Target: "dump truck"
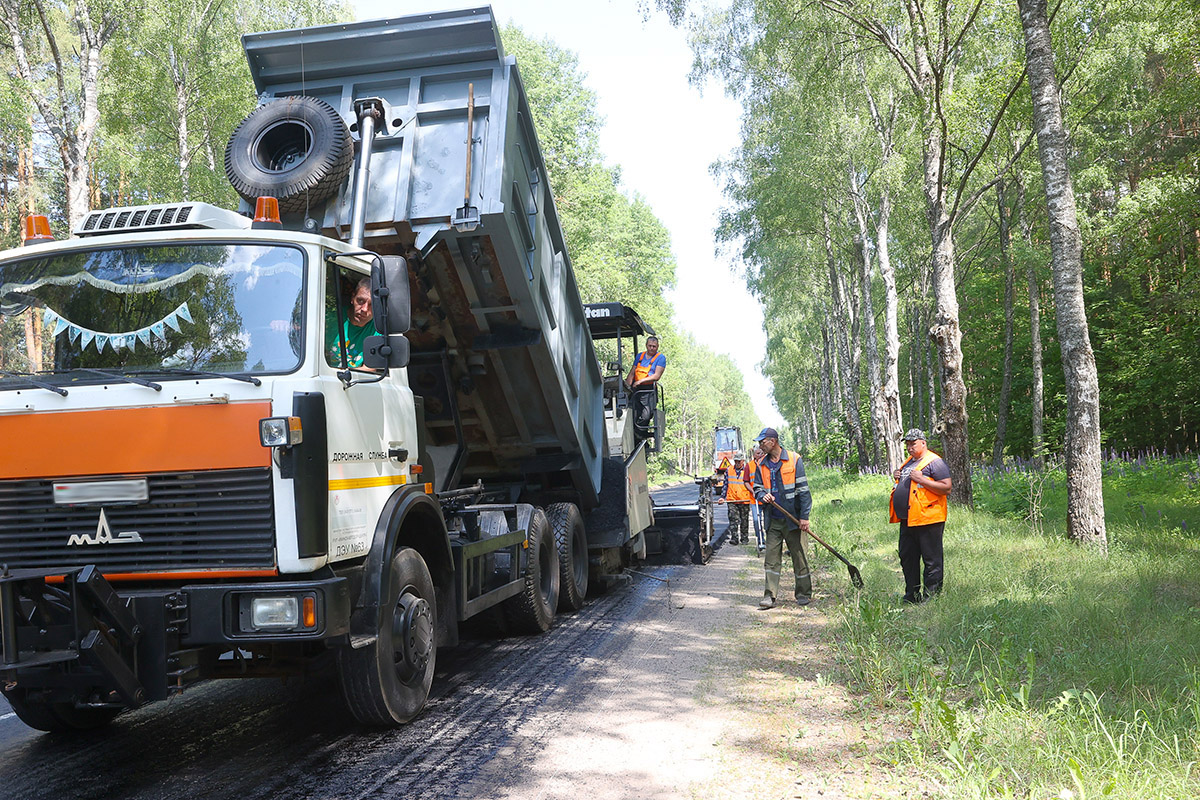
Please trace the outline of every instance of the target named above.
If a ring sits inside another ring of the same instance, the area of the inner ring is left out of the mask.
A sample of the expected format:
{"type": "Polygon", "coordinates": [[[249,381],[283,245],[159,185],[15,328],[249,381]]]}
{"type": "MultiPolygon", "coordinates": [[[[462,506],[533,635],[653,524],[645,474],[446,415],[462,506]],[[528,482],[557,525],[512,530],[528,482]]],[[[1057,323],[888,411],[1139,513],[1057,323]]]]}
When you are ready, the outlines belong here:
{"type": "MultiPolygon", "coordinates": [[[[185,200],[89,212],[69,238],[55,241],[44,218],[27,220],[24,246],[0,253],[0,672],[4,695],[23,722],[47,731],[98,729],[124,710],[171,697],[201,680],[295,674],[332,654],[347,708],[364,725],[392,726],[412,719],[426,705],[439,648],[456,644],[461,622],[482,616],[514,632],[545,632],[558,612],[580,609],[591,585],[641,557],[652,520],[645,457],[654,440],[637,431],[596,357],[589,324],[604,312],[584,309],[516,62],[503,51],[494,14],[483,8],[246,35],[243,42],[259,103],[230,136],[224,168],[242,201],[236,210],[185,200]]],[[[625,318],[637,312],[611,303],[609,313],[625,318]]]]}

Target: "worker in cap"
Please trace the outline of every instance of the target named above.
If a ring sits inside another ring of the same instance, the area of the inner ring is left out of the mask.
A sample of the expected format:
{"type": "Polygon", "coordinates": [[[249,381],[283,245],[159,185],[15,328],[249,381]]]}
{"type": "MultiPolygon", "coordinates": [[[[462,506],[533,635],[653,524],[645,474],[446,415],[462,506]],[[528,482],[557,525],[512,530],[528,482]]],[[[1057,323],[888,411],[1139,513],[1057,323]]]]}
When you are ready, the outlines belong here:
{"type": "Polygon", "coordinates": [[[766,547],[764,560],[765,582],[764,596],[759,605],[760,610],[775,608],[781,580],[782,552],[785,540],[790,552],[795,580],[794,595],[799,605],[808,605],[812,596],[812,583],[802,538],[808,532],[812,500],[802,462],[798,454],[786,450],[780,445],[778,432],[770,427],[762,429],[756,440],[765,455],[755,474],[754,495],[759,502],[766,525],[766,547]],[[781,508],[799,520],[798,527],[786,517],[781,508]]]}
{"type": "Polygon", "coordinates": [[[735,545],[748,543],[750,508],[754,499],[752,490],[753,482],[753,474],[746,463],[745,454],[740,450],[733,454],[732,463],[727,466],[724,472],[724,484],[722,496],[717,503],[728,503],[729,531],[729,543],[735,545]]]}
{"type": "Polygon", "coordinates": [[[919,603],[941,591],[943,583],[943,537],[948,508],[947,499],[952,487],[949,467],[939,455],[928,449],[924,431],[914,428],[903,434],[909,457],[893,474],[895,484],[890,501],[890,521],[900,524],[898,552],[905,583],[904,603],[919,603]],[[920,570],[924,561],[924,587],[920,570]]]}

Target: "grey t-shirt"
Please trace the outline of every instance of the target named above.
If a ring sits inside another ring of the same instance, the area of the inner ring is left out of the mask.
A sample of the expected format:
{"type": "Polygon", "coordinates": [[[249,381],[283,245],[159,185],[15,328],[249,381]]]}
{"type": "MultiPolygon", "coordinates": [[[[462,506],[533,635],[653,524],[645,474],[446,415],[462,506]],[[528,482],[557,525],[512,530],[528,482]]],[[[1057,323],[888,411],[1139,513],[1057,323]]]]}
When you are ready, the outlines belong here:
{"type": "MultiPolygon", "coordinates": [[[[893,507],[898,518],[907,521],[911,486],[911,474],[919,459],[911,458],[901,466],[901,479],[894,489],[892,499],[893,507]]],[[[930,479],[940,481],[950,477],[950,473],[947,463],[940,457],[936,457],[922,469],[922,473],[930,479]]]]}

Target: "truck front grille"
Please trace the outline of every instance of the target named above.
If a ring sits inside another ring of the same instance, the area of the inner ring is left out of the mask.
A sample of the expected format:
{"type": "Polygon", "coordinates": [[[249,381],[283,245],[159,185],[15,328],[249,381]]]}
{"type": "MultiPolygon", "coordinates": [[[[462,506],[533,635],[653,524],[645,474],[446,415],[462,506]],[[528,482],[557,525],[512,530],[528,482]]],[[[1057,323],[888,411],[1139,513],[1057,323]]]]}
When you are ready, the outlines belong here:
{"type": "Polygon", "coordinates": [[[64,506],[53,503],[53,481],[44,479],[0,481],[0,563],[12,568],[51,568],[96,565],[105,573],[265,568],[275,567],[271,471],[263,468],[148,475],[149,501],[138,505],[106,505],[64,506]],[[102,509],[109,533],[105,537],[100,518],[102,509]]]}

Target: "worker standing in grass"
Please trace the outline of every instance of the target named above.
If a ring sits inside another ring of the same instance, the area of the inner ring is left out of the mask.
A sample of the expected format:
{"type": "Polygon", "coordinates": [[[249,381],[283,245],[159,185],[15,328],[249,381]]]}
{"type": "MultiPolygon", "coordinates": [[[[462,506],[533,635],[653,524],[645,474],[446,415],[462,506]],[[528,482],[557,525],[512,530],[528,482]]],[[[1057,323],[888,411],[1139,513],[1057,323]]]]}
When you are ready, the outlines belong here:
{"type": "Polygon", "coordinates": [[[948,508],[947,498],[952,486],[948,465],[939,455],[928,449],[924,432],[919,429],[910,429],[904,436],[910,458],[892,474],[896,484],[890,499],[890,521],[900,523],[899,556],[905,582],[904,603],[918,603],[941,591],[943,583],[943,537],[948,508]],[[924,560],[924,587],[922,591],[921,564],[924,560]]]}
{"type": "Polygon", "coordinates": [[[737,451],[733,457],[733,463],[726,469],[723,495],[717,502],[728,504],[729,532],[729,543],[734,545],[748,543],[750,523],[750,507],[753,502],[753,475],[746,463],[744,453],[737,451]]]}
{"type": "Polygon", "coordinates": [[[811,578],[801,534],[808,532],[812,501],[802,461],[796,453],[790,453],[780,446],[776,429],[764,428],[756,439],[765,455],[755,475],[754,495],[761,505],[761,511],[767,524],[764,565],[765,575],[765,592],[758,608],[765,610],[775,607],[781,578],[783,544],[786,540],[791,557],[795,579],[795,596],[798,604],[803,606],[811,602],[812,590],[811,578]],[[799,520],[799,528],[789,521],[780,509],[784,509],[799,520]]]}

